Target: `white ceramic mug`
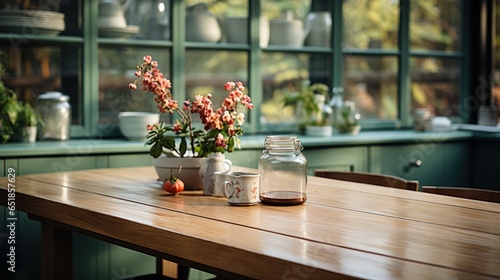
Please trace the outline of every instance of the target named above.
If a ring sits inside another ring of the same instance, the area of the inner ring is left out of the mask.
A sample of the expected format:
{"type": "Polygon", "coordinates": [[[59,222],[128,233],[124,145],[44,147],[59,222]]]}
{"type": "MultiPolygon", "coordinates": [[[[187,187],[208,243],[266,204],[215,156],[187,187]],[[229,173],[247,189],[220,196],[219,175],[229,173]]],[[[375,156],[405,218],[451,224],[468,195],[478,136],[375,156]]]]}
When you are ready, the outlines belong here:
{"type": "Polygon", "coordinates": [[[259,203],[259,173],[235,172],[231,172],[226,174],[227,179],[224,183],[224,196],[228,198],[228,203],[231,205],[255,205],[259,203]]]}

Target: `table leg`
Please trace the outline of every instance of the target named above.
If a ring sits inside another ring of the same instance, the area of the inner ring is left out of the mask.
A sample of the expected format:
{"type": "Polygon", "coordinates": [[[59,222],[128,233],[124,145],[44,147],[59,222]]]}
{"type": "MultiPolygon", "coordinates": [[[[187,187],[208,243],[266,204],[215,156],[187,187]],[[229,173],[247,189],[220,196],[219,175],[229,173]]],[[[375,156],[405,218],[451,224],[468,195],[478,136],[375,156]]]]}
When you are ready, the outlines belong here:
{"type": "Polygon", "coordinates": [[[70,231],[59,228],[45,222],[41,222],[41,251],[42,279],[46,280],[67,279],[73,279],[72,270],[72,234],[70,231]]]}

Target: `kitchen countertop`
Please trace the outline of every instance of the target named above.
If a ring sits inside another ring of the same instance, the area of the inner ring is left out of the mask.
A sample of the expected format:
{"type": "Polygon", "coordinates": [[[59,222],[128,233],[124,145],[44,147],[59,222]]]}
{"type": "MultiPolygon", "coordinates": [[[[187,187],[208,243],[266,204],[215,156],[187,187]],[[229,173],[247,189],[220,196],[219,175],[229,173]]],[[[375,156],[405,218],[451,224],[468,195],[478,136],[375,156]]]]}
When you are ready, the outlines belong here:
{"type": "MultiPolygon", "coordinates": [[[[395,131],[363,131],[356,135],[334,135],[330,137],[314,137],[302,135],[298,135],[304,148],[315,147],[329,147],[400,144],[450,142],[477,139],[497,141],[500,140],[500,133],[473,131],[463,131],[463,130],[423,132],[411,130],[399,130],[395,131]]],[[[11,158],[41,156],[47,156],[77,154],[81,155],[86,154],[90,155],[107,154],[146,153],[150,150],[142,141],[130,141],[123,139],[72,139],[65,141],[38,141],[35,143],[9,143],[0,145],[0,158],[11,158]]],[[[266,135],[245,135],[240,137],[242,149],[247,150],[262,149],[266,135]]]]}

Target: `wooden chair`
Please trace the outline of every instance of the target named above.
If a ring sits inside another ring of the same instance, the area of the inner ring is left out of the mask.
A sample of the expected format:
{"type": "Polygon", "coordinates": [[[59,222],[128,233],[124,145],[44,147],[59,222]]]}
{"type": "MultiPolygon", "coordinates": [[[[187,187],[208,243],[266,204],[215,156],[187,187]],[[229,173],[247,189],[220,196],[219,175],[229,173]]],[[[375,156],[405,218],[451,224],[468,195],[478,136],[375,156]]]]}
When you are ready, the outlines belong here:
{"type": "Polygon", "coordinates": [[[500,203],[500,191],[489,190],[485,189],[470,188],[454,187],[445,187],[427,186],[423,186],[422,189],[423,192],[451,196],[472,199],[490,202],[500,203]]]}
{"type": "Polygon", "coordinates": [[[338,171],[330,170],[317,169],[315,172],[315,176],[353,182],[363,183],[376,185],[380,186],[396,188],[410,190],[414,191],[418,191],[418,181],[412,180],[408,180],[398,177],[390,175],[361,172],[338,171]]]}

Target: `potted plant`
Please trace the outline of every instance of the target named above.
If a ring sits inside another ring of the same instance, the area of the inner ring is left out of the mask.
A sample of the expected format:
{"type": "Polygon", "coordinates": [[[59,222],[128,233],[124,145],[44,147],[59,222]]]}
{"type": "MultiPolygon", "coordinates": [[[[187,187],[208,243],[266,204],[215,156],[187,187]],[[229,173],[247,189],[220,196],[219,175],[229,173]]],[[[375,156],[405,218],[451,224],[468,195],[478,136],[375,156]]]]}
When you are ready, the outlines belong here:
{"type": "Polygon", "coordinates": [[[297,117],[299,120],[299,130],[307,135],[316,136],[330,136],[332,133],[332,127],[330,123],[330,117],[332,110],[327,104],[329,96],[329,87],[322,83],[315,83],[311,85],[309,80],[302,81],[300,92],[287,95],[284,100],[284,105],[288,107],[292,105],[296,107],[297,117]]]}
{"type": "Polygon", "coordinates": [[[11,139],[14,133],[16,126],[19,110],[20,112],[21,107],[20,103],[17,99],[17,95],[12,91],[4,86],[3,82],[0,80],[0,132],[1,142],[4,143],[11,139]]]}
{"type": "Polygon", "coordinates": [[[25,102],[20,102],[19,110],[17,120],[14,131],[14,135],[13,139],[14,141],[34,143],[36,141],[37,129],[38,124],[43,125],[43,122],[40,116],[33,108],[29,103],[25,102]]]}
{"type": "MultiPolygon", "coordinates": [[[[150,154],[153,158],[153,164],[161,180],[166,180],[172,170],[177,170],[181,164],[183,172],[178,176],[186,183],[186,188],[199,189],[201,181],[198,176],[186,174],[188,169],[199,168],[206,157],[221,157],[226,152],[233,152],[235,146],[239,146],[238,136],[244,133],[242,126],[245,119],[244,113],[237,111],[242,107],[249,109],[253,108],[250,97],[244,93],[245,88],[241,82],[227,82],[224,87],[228,94],[220,108],[213,108],[210,94],[203,96],[197,95],[194,100],[185,100],[181,105],[173,96],[171,90],[171,83],[158,68],[158,64],[150,55],[143,57],[143,63],[137,67],[135,74],[138,78],[128,86],[132,90],[136,90],[139,82],[143,91],[152,93],[161,113],[172,114],[176,113],[178,117],[172,124],[162,123],[149,124],[146,128],[148,132],[146,145],[150,146],[150,154]],[[197,129],[193,122],[193,115],[199,115],[203,129],[197,129]],[[172,163],[186,158],[195,160],[172,163]]],[[[211,175],[202,175],[208,183],[212,184],[211,175]]],[[[210,168],[205,170],[217,171],[210,168]]]]}
{"type": "Polygon", "coordinates": [[[29,103],[19,101],[16,94],[4,87],[3,83],[0,82],[0,132],[1,142],[4,143],[8,141],[23,142],[28,142],[32,143],[36,141],[37,125],[42,124],[42,120],[29,103]]]}

